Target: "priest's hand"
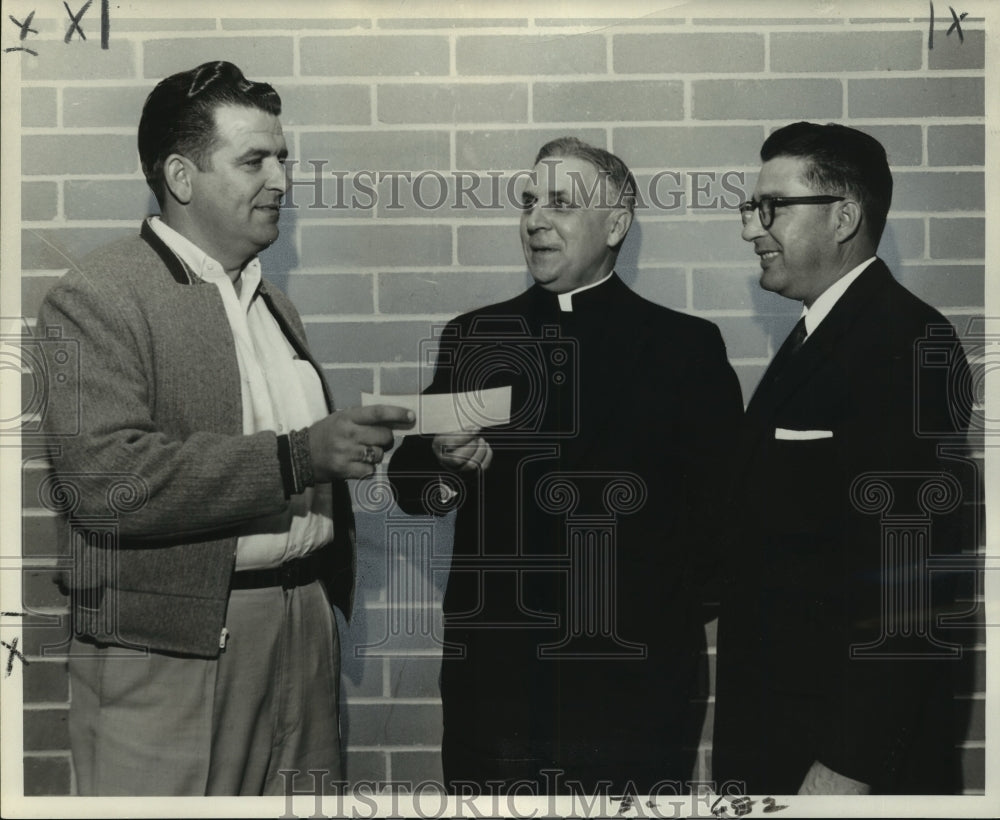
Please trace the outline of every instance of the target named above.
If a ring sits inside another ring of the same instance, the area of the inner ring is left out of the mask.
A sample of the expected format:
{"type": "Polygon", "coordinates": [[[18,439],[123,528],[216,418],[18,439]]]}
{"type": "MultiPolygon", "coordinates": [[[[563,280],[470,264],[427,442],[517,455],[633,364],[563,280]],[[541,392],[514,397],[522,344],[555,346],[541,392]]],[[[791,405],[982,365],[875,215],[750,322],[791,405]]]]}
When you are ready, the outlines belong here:
{"type": "Polygon", "coordinates": [[[477,469],[486,470],[491,463],[493,454],[490,445],[476,432],[457,432],[436,435],[433,440],[432,445],[433,452],[441,465],[450,469],[464,471],[477,469]]]}

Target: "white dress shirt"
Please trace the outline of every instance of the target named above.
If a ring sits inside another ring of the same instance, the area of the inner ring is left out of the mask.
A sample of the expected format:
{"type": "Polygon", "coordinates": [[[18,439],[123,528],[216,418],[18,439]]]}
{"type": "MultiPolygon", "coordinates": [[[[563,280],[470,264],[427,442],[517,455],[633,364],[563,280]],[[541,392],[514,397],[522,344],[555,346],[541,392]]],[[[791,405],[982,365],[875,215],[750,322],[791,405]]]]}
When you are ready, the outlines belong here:
{"type": "Polygon", "coordinates": [[[876,258],[872,256],[854,268],[831,285],[814,301],[811,307],[804,306],[801,315],[805,319],[806,339],[812,334],[849,287],[876,258]]]}
{"type": "MultiPolygon", "coordinates": [[[[272,429],[279,435],[303,428],[326,416],[328,412],[319,376],[309,362],[299,358],[263,299],[257,298],[261,277],[261,266],[258,258],[252,258],[241,272],[239,294],[233,282],[219,263],[157,217],[152,217],[149,225],[195,276],[216,286],[220,292],[234,340],[241,384],[244,435],[272,429]]],[[[286,512],[255,520],[250,526],[251,530],[237,539],[236,570],[271,568],[306,554],[330,542],[333,538],[332,497],[330,485],[323,484],[292,497],[286,512]]]]}

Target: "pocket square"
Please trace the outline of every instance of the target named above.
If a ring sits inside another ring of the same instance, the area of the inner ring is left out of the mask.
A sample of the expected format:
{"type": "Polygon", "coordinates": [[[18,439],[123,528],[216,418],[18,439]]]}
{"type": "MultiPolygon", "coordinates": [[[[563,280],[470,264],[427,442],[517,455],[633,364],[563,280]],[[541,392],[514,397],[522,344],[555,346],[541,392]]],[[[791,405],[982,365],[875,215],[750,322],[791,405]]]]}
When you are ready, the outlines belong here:
{"type": "Polygon", "coordinates": [[[833,437],[833,432],[829,430],[797,430],[777,427],[774,436],[776,440],[802,441],[825,439],[833,437]]]}

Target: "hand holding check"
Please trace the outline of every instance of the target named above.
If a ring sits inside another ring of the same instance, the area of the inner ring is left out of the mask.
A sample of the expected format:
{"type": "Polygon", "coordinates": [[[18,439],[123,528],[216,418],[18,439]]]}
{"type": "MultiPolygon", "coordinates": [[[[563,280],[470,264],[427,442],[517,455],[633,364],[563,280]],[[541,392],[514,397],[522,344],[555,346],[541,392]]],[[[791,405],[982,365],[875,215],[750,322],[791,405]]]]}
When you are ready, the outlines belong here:
{"type": "Polygon", "coordinates": [[[363,478],[371,476],[387,451],[394,445],[393,430],[404,430],[412,427],[416,419],[415,414],[406,408],[378,404],[335,412],[311,426],[308,432],[315,479],[322,482],[334,479],[363,478]]]}
{"type": "Polygon", "coordinates": [[[439,462],[446,467],[462,471],[477,469],[484,470],[488,468],[492,459],[492,448],[478,432],[465,432],[443,433],[435,436],[432,443],[432,449],[439,462]]]}

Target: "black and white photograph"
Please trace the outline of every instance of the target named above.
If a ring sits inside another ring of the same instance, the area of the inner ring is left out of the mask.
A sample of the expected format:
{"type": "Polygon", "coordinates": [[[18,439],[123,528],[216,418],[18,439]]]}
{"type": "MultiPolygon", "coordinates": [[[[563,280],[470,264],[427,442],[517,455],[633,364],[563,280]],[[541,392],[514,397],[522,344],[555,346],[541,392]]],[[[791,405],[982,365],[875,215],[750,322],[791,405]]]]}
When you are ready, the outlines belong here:
{"type": "Polygon", "coordinates": [[[0,813],[5,817],[607,817],[670,818],[998,816],[997,699],[1000,566],[996,511],[1000,321],[997,148],[1000,8],[985,0],[576,2],[121,0],[8,0],[0,12],[0,608],[0,813]]]}

